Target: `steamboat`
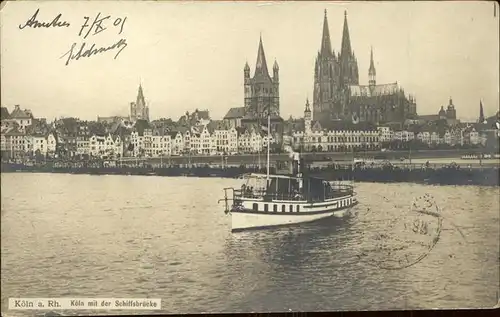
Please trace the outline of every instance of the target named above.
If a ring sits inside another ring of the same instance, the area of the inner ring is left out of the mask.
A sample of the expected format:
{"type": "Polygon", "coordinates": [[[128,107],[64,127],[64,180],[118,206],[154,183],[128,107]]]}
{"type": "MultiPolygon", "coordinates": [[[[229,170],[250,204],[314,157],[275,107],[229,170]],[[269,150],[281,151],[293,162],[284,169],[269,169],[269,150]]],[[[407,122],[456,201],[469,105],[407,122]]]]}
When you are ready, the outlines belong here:
{"type": "MultiPolygon", "coordinates": [[[[285,149],[289,152],[290,160],[284,162],[278,167],[278,162],[274,173],[270,174],[269,149],[269,141],[268,141],[267,174],[252,173],[241,176],[244,182],[240,189],[230,188],[224,188],[225,199],[218,200],[225,202],[225,213],[231,216],[232,232],[254,229],[261,229],[280,226],[291,225],[315,221],[336,215],[341,215],[348,209],[357,204],[353,183],[329,181],[308,175],[307,169],[301,170],[305,163],[298,152],[293,152],[289,146],[285,149]]],[[[268,128],[268,140],[270,139],[268,128]]],[[[270,122],[268,116],[268,127],[270,122]]]]}

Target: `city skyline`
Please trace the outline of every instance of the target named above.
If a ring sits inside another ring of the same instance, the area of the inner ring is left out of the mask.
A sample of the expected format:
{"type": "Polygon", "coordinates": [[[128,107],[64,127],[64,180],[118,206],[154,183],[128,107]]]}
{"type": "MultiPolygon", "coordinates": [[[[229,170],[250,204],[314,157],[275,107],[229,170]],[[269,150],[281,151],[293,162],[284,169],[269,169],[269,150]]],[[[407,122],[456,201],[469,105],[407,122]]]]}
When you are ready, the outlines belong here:
{"type": "Polygon", "coordinates": [[[123,3],[119,4],[79,2],[72,9],[65,3],[7,3],[2,10],[2,42],[9,44],[2,46],[2,106],[11,109],[17,104],[32,110],[35,116],[48,118],[72,116],[94,121],[97,116],[129,115],[129,104],[136,99],[138,87],[141,83],[150,106],[151,118],[170,117],[175,120],[188,111],[208,109],[213,118],[221,119],[230,108],[244,106],[243,69],[247,61],[253,74],[255,67],[259,38],[261,34],[269,70],[276,59],[280,68],[280,105],[282,118],[302,117],[306,98],[313,99],[314,60],[321,45],[324,10],[328,11],[329,27],[333,50],[339,51],[344,13],[347,9],[352,47],[358,60],[360,84],[368,84],[368,71],[372,46],[378,83],[398,82],[408,93],[416,96],[418,114],[436,114],[452,97],[459,118],[469,121],[478,119],[480,99],[487,117],[495,114],[499,107],[498,92],[499,80],[498,17],[494,17],[494,3],[482,2],[450,3],[331,3],[327,2],[303,3],[153,3],[123,3]],[[73,62],[66,66],[61,56],[75,43],[81,43],[78,33],[84,21],[83,16],[89,16],[91,21],[97,13],[119,18],[132,11],[123,25],[123,33],[119,36],[115,30],[88,37],[85,41],[101,46],[111,45],[121,38],[125,38],[128,44],[114,61],[114,53],[106,53],[73,62]],[[47,29],[19,28],[39,9],[38,20],[49,22],[61,12],[61,19],[69,22],[71,27],[47,29]]]}

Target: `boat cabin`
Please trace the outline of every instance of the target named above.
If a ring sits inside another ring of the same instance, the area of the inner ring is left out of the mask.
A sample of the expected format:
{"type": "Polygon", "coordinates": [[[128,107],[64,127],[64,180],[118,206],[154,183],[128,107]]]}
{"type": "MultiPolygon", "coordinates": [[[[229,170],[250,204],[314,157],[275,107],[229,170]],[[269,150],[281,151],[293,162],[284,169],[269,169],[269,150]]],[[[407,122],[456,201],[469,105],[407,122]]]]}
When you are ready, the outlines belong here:
{"type": "Polygon", "coordinates": [[[320,178],[282,175],[269,175],[269,182],[266,174],[250,174],[245,177],[247,180],[246,184],[242,185],[241,190],[235,190],[235,199],[262,199],[265,201],[272,201],[276,200],[281,201],[296,201],[319,202],[334,198],[340,197],[352,194],[352,186],[331,183],[320,178]]]}

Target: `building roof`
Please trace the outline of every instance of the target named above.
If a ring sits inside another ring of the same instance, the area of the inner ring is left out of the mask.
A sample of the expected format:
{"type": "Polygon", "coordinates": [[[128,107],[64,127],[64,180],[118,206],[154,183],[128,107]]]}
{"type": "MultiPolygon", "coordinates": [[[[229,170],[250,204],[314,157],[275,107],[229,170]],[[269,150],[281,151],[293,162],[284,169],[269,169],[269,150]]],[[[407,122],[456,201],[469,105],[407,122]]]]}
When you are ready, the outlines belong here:
{"type": "Polygon", "coordinates": [[[9,119],[10,117],[10,115],[8,109],[5,107],[1,107],[0,118],[2,120],[9,119]]]}
{"type": "Polygon", "coordinates": [[[245,133],[248,129],[247,127],[243,126],[239,127],[236,127],[236,132],[237,130],[238,135],[241,135],[245,133]]]}
{"type": "MultiPolygon", "coordinates": [[[[191,133],[195,133],[192,130],[192,128],[184,126],[181,126],[177,127],[176,131],[177,131],[183,134],[191,133]]],[[[197,131],[196,128],[195,131],[197,131]]]]}
{"type": "Polygon", "coordinates": [[[323,129],[321,130],[334,131],[377,131],[375,124],[368,122],[360,122],[356,124],[346,121],[328,121],[323,123],[317,122],[313,124],[318,125],[323,129]]]}
{"type": "Polygon", "coordinates": [[[178,134],[182,132],[176,131],[169,131],[165,134],[171,137],[172,139],[176,137],[177,135],[178,134]]]}
{"type": "Polygon", "coordinates": [[[201,110],[196,109],[193,113],[186,112],[185,115],[181,116],[178,121],[177,123],[183,125],[194,125],[198,124],[201,120],[210,120],[209,110],[201,110]]]}
{"type": "MultiPolygon", "coordinates": [[[[246,114],[242,119],[242,121],[256,121],[260,120],[263,122],[267,122],[267,116],[263,118],[259,118],[255,117],[250,114],[246,114]]],[[[283,121],[283,120],[279,115],[273,114],[271,116],[271,121],[283,121]]]]}
{"type": "Polygon", "coordinates": [[[350,96],[355,97],[369,97],[376,96],[393,95],[397,94],[399,88],[397,82],[396,83],[384,84],[371,86],[367,85],[349,85],[350,91],[350,96]]]}
{"type": "Polygon", "coordinates": [[[7,136],[19,136],[26,135],[23,132],[19,131],[17,127],[15,127],[9,130],[4,134],[7,136]]]}
{"type": "Polygon", "coordinates": [[[207,110],[200,110],[196,109],[194,113],[191,115],[194,116],[196,118],[206,120],[210,120],[209,111],[207,110]]]}
{"type": "Polygon", "coordinates": [[[245,114],[245,108],[243,107],[232,107],[234,108],[230,108],[226,115],[225,114],[224,119],[234,119],[243,118],[245,114]]]}
{"type": "Polygon", "coordinates": [[[138,133],[139,135],[143,135],[145,129],[151,129],[151,127],[148,121],[146,120],[137,120],[135,123],[134,128],[138,133]]]}
{"type": "Polygon", "coordinates": [[[431,114],[433,115],[419,115],[418,118],[419,120],[430,121],[435,121],[440,119],[440,116],[435,114],[431,114]]]}
{"type": "Polygon", "coordinates": [[[33,137],[42,138],[46,138],[46,134],[44,133],[38,132],[34,132],[36,133],[32,133],[31,136],[33,137]]]}
{"type": "Polygon", "coordinates": [[[262,42],[262,37],[260,37],[259,44],[257,59],[255,67],[254,75],[253,79],[258,80],[262,78],[269,79],[270,79],[269,72],[268,73],[267,63],[266,59],[262,42]]]}
{"type": "Polygon", "coordinates": [[[291,135],[293,132],[298,131],[304,131],[305,127],[305,123],[304,118],[300,118],[296,119],[290,118],[289,120],[285,121],[285,125],[284,130],[285,133],[291,135]]]}
{"type": "Polygon", "coordinates": [[[25,110],[20,109],[20,107],[19,105],[15,105],[15,107],[13,111],[10,115],[10,118],[17,119],[28,119],[32,118],[32,116],[31,111],[25,109],[25,110]]]}

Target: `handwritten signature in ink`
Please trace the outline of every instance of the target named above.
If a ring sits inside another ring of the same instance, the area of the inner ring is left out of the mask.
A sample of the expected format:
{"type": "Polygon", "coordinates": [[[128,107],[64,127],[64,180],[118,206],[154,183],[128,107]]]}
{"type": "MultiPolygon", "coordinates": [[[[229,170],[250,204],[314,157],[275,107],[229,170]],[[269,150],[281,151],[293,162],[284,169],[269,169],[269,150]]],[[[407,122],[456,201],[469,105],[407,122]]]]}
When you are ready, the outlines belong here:
{"type": "Polygon", "coordinates": [[[116,59],[123,50],[127,47],[127,40],[122,38],[114,44],[107,47],[102,47],[96,48],[96,44],[92,44],[89,48],[86,42],[83,42],[80,46],[78,50],[77,43],[73,43],[69,51],[60,57],[60,59],[67,57],[65,65],[67,66],[72,60],[78,60],[81,58],[87,58],[93,56],[113,50],[118,50],[115,55],[114,59],[116,59]]]}
{"type": "Polygon", "coordinates": [[[20,24],[19,27],[21,30],[27,27],[36,28],[40,28],[61,27],[69,27],[70,23],[66,21],[60,21],[62,14],[58,14],[50,23],[45,22],[41,22],[37,20],[38,14],[40,10],[41,9],[37,9],[33,16],[24,23],[24,25],[20,24]]]}

